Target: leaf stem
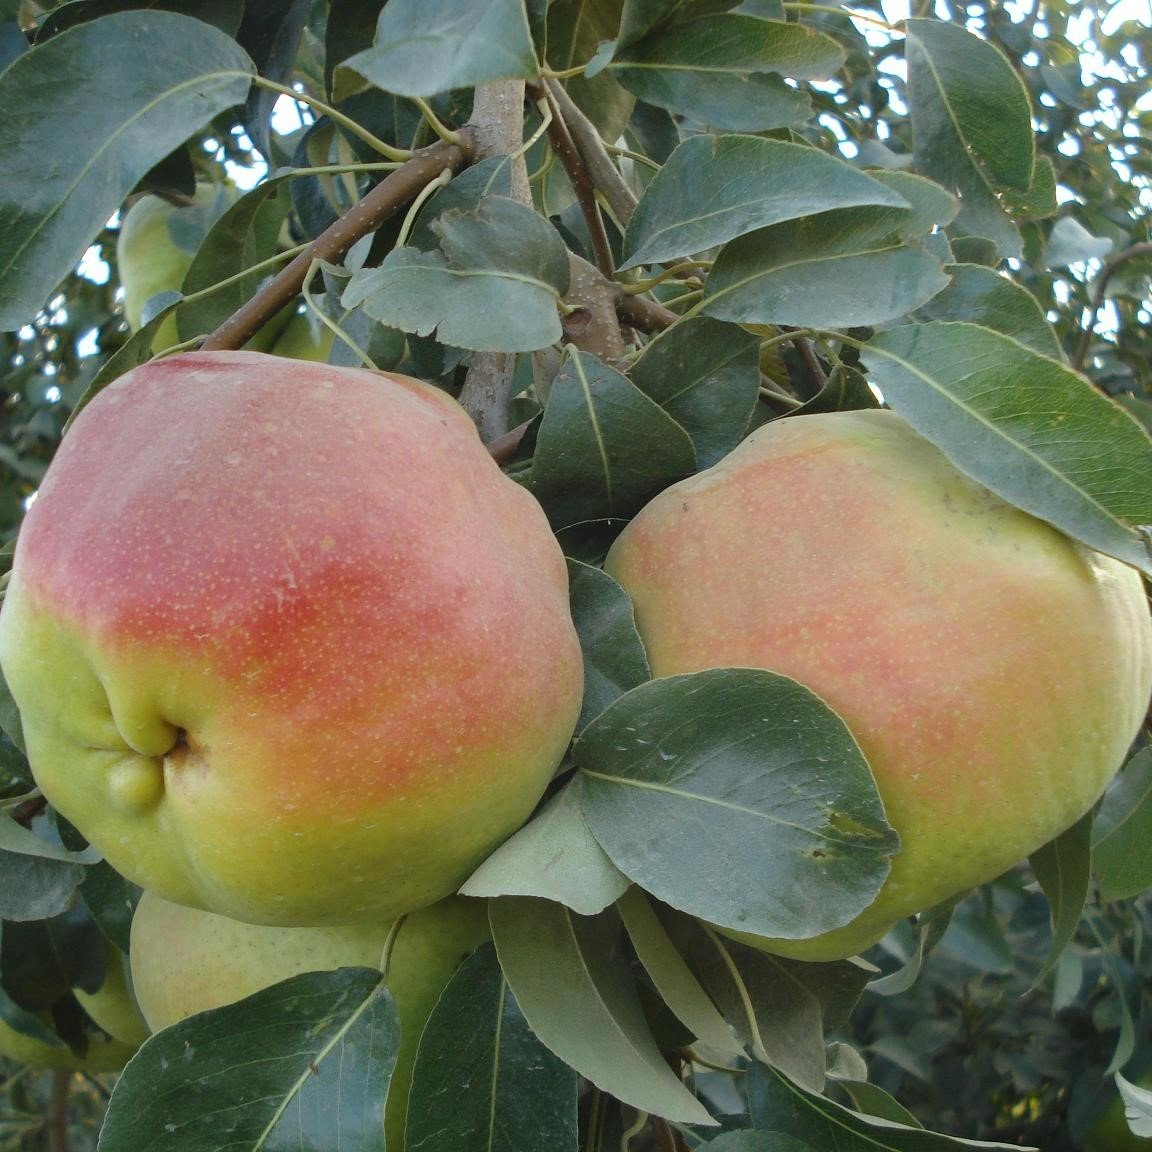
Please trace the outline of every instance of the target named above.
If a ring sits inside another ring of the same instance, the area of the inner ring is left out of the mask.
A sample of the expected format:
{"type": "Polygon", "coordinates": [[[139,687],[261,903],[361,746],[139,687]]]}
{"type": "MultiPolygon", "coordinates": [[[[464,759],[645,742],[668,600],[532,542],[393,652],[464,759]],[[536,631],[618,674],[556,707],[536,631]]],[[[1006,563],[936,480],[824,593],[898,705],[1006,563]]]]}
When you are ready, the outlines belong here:
{"type": "Polygon", "coordinates": [[[1109,282],[1123,264],[1133,259],[1152,254],[1152,240],[1137,243],[1122,251],[1106,264],[1096,281],[1088,311],[1072,361],[1072,367],[1078,371],[1082,370],[1088,351],[1099,313],[1103,305],[1106,290],[1109,282]]]}
{"type": "Polygon", "coordinates": [[[452,169],[445,168],[414,197],[408,209],[396,240],[395,247],[399,248],[405,245],[412,229],[417,215],[424,204],[434,193],[448,184],[452,177],[452,169]]]}
{"type": "Polygon", "coordinates": [[[390,160],[400,162],[408,161],[414,153],[390,145],[380,139],[334,107],[304,92],[257,75],[252,81],[255,85],[280,94],[304,104],[328,118],[390,160]]]}
{"type": "Polygon", "coordinates": [[[419,109],[424,119],[438,138],[446,144],[460,145],[460,137],[459,133],[447,127],[439,118],[428,103],[419,97],[411,97],[412,101],[419,109]]]}
{"type": "Polygon", "coordinates": [[[841,7],[816,3],[801,2],[803,0],[785,0],[782,6],[787,11],[807,11],[822,12],[857,19],[881,27],[890,32],[897,33],[901,31],[899,27],[877,17],[860,13],[841,7]]]}

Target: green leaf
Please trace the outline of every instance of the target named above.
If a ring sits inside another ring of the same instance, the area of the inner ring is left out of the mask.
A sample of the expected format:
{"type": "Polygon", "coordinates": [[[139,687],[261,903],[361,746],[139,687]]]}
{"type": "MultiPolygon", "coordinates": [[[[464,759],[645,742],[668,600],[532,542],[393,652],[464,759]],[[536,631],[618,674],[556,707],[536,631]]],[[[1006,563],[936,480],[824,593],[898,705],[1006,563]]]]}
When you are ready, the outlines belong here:
{"type": "Polygon", "coordinates": [[[734,240],[723,248],[708,278],[702,312],[718,319],[750,324],[780,324],[837,328],[877,324],[896,319],[923,305],[949,283],[938,259],[919,245],[906,245],[901,233],[916,213],[896,208],[854,208],[833,211],[769,227],[734,240]]]}
{"type": "Polygon", "coordinates": [[[726,1020],[734,1027],[755,1058],[780,1069],[798,1082],[820,1091],[824,1084],[826,1054],[824,1033],[843,1026],[867,982],[867,971],[848,962],[818,963],[795,961],[768,954],[723,936],[698,921],[664,912],[661,917],[675,944],[726,1020]]]}
{"type": "Polygon", "coordinates": [[[888,1120],[913,1128],[924,1128],[913,1114],[882,1088],[868,1081],[838,1079],[837,1084],[851,1099],[856,1111],[865,1113],[870,1116],[888,1120]]]}
{"type": "Polygon", "coordinates": [[[232,39],[200,20],[173,13],[153,11],[113,14],[69,30],[16,59],[0,76],[0,106],[8,112],[0,123],[0,319],[0,330],[16,329],[32,318],[147,170],[217,115],[244,101],[254,69],[250,60],[232,39]],[[84,91],[84,116],[77,116],[75,93],[84,91]]]}
{"type": "Polygon", "coordinates": [[[532,489],[556,527],[564,527],[581,521],[631,515],[667,485],[696,471],[695,451],[688,433],[667,413],[624,376],[589,353],[574,350],[552,383],[538,434],[532,474],[532,489]]]}
{"type": "Polygon", "coordinates": [[[952,282],[922,308],[920,314],[929,320],[969,322],[1003,333],[1041,354],[1057,360],[1064,358],[1061,345],[1036,298],[1024,288],[989,268],[974,264],[952,264],[944,267],[952,282]]]}
{"type": "Polygon", "coordinates": [[[582,806],[592,832],[622,873],[669,905],[722,926],[767,937],[806,938],[846,924],[872,902],[886,878],[898,841],[888,824],[867,763],[844,723],[814,694],[790,678],[756,669],[716,669],[652,681],[628,692],[584,729],[573,746],[573,758],[581,768],[582,806]]]}
{"type": "Polygon", "coordinates": [[[408,245],[426,251],[439,247],[439,236],[434,227],[445,214],[453,211],[474,212],[481,206],[485,199],[494,196],[508,199],[512,193],[512,160],[507,156],[493,156],[465,169],[451,179],[447,186],[435,193],[421,208],[408,240],[408,245]]]}
{"type": "Polygon", "coordinates": [[[15,821],[6,811],[0,810],[0,850],[76,865],[93,864],[102,858],[97,850],[89,848],[77,853],[71,852],[59,843],[44,838],[15,821]]]}
{"type": "Polygon", "coordinates": [[[630,371],[635,385],[664,408],[692,438],[698,470],[713,466],[745,437],[759,394],[759,337],[739,327],[700,316],[679,321],[646,345],[630,371]]]}
{"type": "Polygon", "coordinates": [[[503,972],[532,1031],[554,1053],[598,1087],[634,1107],[674,1121],[695,1124],[714,1124],[708,1112],[673,1074],[656,1045],[638,999],[614,914],[608,912],[592,918],[579,917],[559,904],[529,898],[509,897],[491,901],[490,912],[493,936],[503,972]]]}
{"type": "Polygon", "coordinates": [[[1035,154],[1028,92],[1005,56],[996,47],[960,26],[930,19],[905,20],[909,99],[917,170],[961,194],[962,207],[956,223],[961,235],[977,235],[995,241],[1003,257],[1020,256],[1020,236],[996,195],[1008,189],[1026,191],[1032,184],[1035,154]]]}
{"type": "Polygon", "coordinates": [[[104,861],[86,869],[79,895],[103,934],[125,954],[129,953],[131,923],[141,889],[124,878],[104,861]]]}
{"type": "Polygon", "coordinates": [[[630,597],[612,577],[601,569],[570,560],[568,564],[571,609],[582,650],[585,676],[584,699],[577,731],[626,691],[649,679],[651,675],[644,646],[636,627],[634,611],[630,597]]]}
{"type": "Polygon", "coordinates": [[[523,0],[440,0],[433,6],[422,0],[391,0],[380,13],[374,47],[349,58],[343,64],[383,90],[406,96],[423,97],[503,78],[535,79],[539,72],[523,0]]]}
{"type": "Polygon", "coordinates": [[[372,317],[385,325],[423,336],[436,332],[440,343],[476,350],[503,351],[533,351],[558,341],[562,334],[557,307],[568,286],[568,263],[563,241],[552,226],[535,212],[505,197],[490,196],[473,212],[446,211],[433,226],[440,238],[441,251],[423,252],[411,247],[394,248],[379,267],[355,273],[341,300],[345,309],[360,306],[372,317]]]}
{"type": "Polygon", "coordinates": [[[819,1152],[809,1144],[784,1134],[746,1130],[727,1133],[698,1147],[698,1152],[819,1152]]]}
{"type": "Polygon", "coordinates": [[[268,988],[236,1004],[196,1015],[151,1036],[122,1074],[112,1095],[100,1140],[101,1152],[220,1152],[225,1148],[286,1152],[327,1145],[338,1130],[342,1152],[380,1152],[384,1099],[394,1063],[399,1027],[394,1004],[377,970],[345,968],[330,972],[306,973],[268,988]]]}
{"type": "Polygon", "coordinates": [[[630,221],[624,238],[622,269],[703,252],[756,229],[832,209],[864,205],[908,206],[901,194],[844,161],[810,147],[759,137],[732,135],[718,136],[696,135],[680,145],[645,190],[630,221]]]}
{"type": "Polygon", "coordinates": [[[405,1147],[422,1152],[521,1152],[526,1149],[546,1149],[550,1152],[577,1152],[577,1074],[544,1047],[529,1028],[502,973],[492,946],[487,944],[466,960],[442,993],[422,1033],[409,1098],[405,1147]]]}
{"type": "Polygon", "coordinates": [[[748,1072],[749,1107],[753,1122],[757,1128],[805,1140],[818,1149],[835,1148],[837,1152],[959,1152],[963,1150],[990,1152],[1007,1152],[1020,1146],[957,1138],[862,1115],[821,1096],[805,1091],[776,1072],[761,1065],[753,1065],[748,1072]]]}
{"type": "Polygon", "coordinates": [[[1031,854],[1029,863],[1049,903],[1053,937],[1048,956],[1033,982],[1034,987],[1054,968],[1056,961],[1075,935],[1088,895],[1090,883],[1092,851],[1091,845],[1093,818],[1091,811],[1055,839],[1031,854]]]}
{"type": "Polygon", "coordinates": [[[822,79],[834,74],[844,61],[845,53],[834,39],[800,24],[767,20],[750,15],[726,12],[668,25],[635,42],[619,45],[610,67],[617,80],[643,100],[723,130],[755,132],[779,128],[806,118],[812,110],[808,95],[784,84],[782,76],[798,79],[822,79]]]}
{"type": "Polygon", "coordinates": [[[589,831],[581,810],[578,790],[569,785],[549,800],[536,816],[496,849],[479,867],[459,890],[465,895],[479,897],[532,896],[560,903],[583,915],[593,915],[606,909],[629,887],[629,881],[615,867],[589,831]]]}
{"type": "MultiPolygon", "coordinates": [[[[288,178],[272,178],[265,181],[230,207],[213,225],[201,244],[184,279],[182,290],[186,295],[199,292],[221,281],[234,277],[276,253],[281,229],[291,207],[288,178]]],[[[236,280],[204,299],[181,305],[176,312],[180,339],[185,340],[209,333],[241,307],[276,270],[266,268],[236,280]]]]}
{"type": "Polygon", "coordinates": [[[768,20],[739,13],[719,13],[677,23],[658,30],[636,43],[618,47],[610,67],[622,69],[671,70],[702,74],[727,73],[736,76],[759,73],[774,73],[794,79],[827,79],[844,63],[844,50],[829,36],[799,24],[768,20]]]}
{"type": "MultiPolygon", "coordinates": [[[[28,922],[42,920],[62,913],[73,903],[76,890],[83,880],[85,871],[81,865],[18,852],[11,852],[0,848],[0,872],[4,879],[0,889],[0,918],[12,921],[28,922]]],[[[4,822],[11,823],[6,816],[4,822]]]]}
{"type": "Polygon", "coordinates": [[[720,1052],[739,1057],[744,1055],[744,1048],[675,946],[653,909],[647,896],[638,888],[632,887],[617,900],[617,907],[638,957],[665,1004],[698,1040],[720,1052]]]}
{"type": "Polygon", "coordinates": [[[874,338],[863,351],[871,376],[891,406],[965,472],[1008,501],[1093,547],[1152,573],[1152,556],[1134,526],[1152,523],[1152,439],[1134,420],[1071,370],[1004,335],[971,324],[934,322],[895,328],[874,338]]]}
{"type": "Polygon", "coordinates": [[[211,24],[227,34],[234,37],[240,26],[241,8],[234,0],[70,0],[49,13],[38,27],[36,35],[38,44],[71,27],[115,12],[146,9],[180,12],[211,24]]]}
{"type": "MultiPolygon", "coordinates": [[[[550,66],[560,72],[581,66],[591,59],[601,43],[614,38],[620,20],[621,0],[551,0],[547,15],[547,53],[550,66]]],[[[635,102],[634,97],[609,73],[603,72],[591,78],[579,74],[562,81],[567,93],[597,127],[607,141],[617,140],[624,133],[635,102]]]]}
{"type": "Polygon", "coordinates": [[[1092,848],[1092,868],[1098,879],[1101,899],[1107,902],[1135,897],[1152,885],[1152,748],[1145,748],[1132,758],[1105,795],[1095,821],[1092,848]]]}

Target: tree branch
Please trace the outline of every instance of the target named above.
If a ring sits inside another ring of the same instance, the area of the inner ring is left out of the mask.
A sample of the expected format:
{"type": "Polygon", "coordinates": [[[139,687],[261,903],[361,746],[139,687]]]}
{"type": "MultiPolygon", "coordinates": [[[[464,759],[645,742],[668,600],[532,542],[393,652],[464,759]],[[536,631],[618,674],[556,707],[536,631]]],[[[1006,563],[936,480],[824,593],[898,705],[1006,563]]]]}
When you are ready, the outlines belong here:
{"type": "MultiPolygon", "coordinates": [[[[514,354],[499,352],[474,352],[459,399],[461,404],[473,419],[483,441],[488,442],[503,436],[508,430],[509,410],[516,359],[514,354]]],[[[520,147],[523,129],[524,81],[506,80],[477,86],[469,128],[476,142],[475,160],[515,153],[520,147]]],[[[512,173],[512,198],[525,205],[532,203],[523,156],[515,156],[512,173]]]]}
{"type": "Polygon", "coordinates": [[[569,130],[562,112],[550,88],[542,85],[531,85],[528,93],[536,100],[547,100],[553,111],[553,118],[548,127],[549,142],[554,152],[563,164],[579,203],[591,240],[597,269],[607,278],[613,278],[615,268],[613,256],[596,196],[596,187],[569,130]]]}
{"type": "Polygon", "coordinates": [[[1105,266],[1095,284],[1087,319],[1083,327],[1072,362],[1072,367],[1077,370],[1081,370],[1086,359],[1099,312],[1103,304],[1106,290],[1109,282],[1122,265],[1133,259],[1147,255],[1152,255],[1152,242],[1145,241],[1137,243],[1122,251],[1105,266]]]}
{"type": "Polygon", "coordinates": [[[368,192],[362,200],[318,237],[236,312],[207,337],[201,346],[206,352],[241,348],[261,327],[298,296],[314,260],[339,261],[358,240],[379,228],[381,224],[407,203],[430,181],[446,168],[456,171],[471,160],[475,143],[464,131],[460,146],[439,142],[421,151],[368,192]]]}
{"type": "Polygon", "coordinates": [[[560,82],[550,78],[547,82],[549,94],[562,117],[591,179],[603,196],[610,210],[621,228],[627,225],[636,207],[637,198],[625,181],[607,151],[596,127],[571,98],[560,82]]]}

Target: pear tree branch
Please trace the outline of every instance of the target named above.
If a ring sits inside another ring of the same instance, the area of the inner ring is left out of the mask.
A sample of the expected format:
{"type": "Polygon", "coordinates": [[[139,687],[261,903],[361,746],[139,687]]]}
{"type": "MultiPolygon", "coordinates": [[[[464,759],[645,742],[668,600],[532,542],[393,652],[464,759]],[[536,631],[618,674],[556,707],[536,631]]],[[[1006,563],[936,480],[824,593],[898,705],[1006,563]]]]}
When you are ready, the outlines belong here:
{"type": "MultiPolygon", "coordinates": [[[[523,155],[516,155],[520,149],[523,127],[524,81],[505,80],[481,85],[476,88],[469,128],[475,141],[475,160],[501,155],[513,155],[511,196],[515,201],[531,206],[531,198],[523,155]]],[[[509,411],[516,360],[515,354],[500,352],[475,352],[472,357],[459,400],[476,424],[481,437],[486,443],[498,439],[508,432],[509,411]]]]}
{"type": "Polygon", "coordinates": [[[418,152],[373,188],[349,211],[312,242],[256,294],[204,340],[202,350],[216,351],[240,348],[267,322],[298,296],[315,260],[338,262],[358,240],[378,229],[381,224],[414,198],[428,183],[446,169],[456,172],[472,160],[476,143],[465,128],[458,145],[440,141],[418,152]]]}

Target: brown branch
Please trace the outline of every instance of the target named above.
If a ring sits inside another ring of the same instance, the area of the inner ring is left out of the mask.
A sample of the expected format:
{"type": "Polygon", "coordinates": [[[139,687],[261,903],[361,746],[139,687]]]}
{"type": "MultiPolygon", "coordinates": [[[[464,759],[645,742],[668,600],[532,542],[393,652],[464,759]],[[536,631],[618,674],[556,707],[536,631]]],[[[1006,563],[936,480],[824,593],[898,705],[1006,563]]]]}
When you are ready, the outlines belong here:
{"type": "Polygon", "coordinates": [[[64,1070],[55,1070],[52,1074],[52,1082],[51,1095],[46,1114],[46,1133],[49,1152],[70,1152],[68,1104],[71,1090],[72,1072],[64,1070]]]}
{"type": "Polygon", "coordinates": [[[201,346],[202,350],[215,351],[241,348],[260,328],[299,295],[314,260],[339,261],[358,240],[379,228],[381,224],[414,198],[429,182],[446,169],[456,171],[471,160],[475,144],[465,130],[459,145],[439,142],[417,153],[399,169],[387,176],[348,212],[318,237],[236,312],[207,337],[201,346]]]}
{"type": "Polygon", "coordinates": [[[622,294],[616,302],[616,310],[621,319],[631,326],[645,332],[660,332],[670,327],[681,318],[672,310],[657,302],[638,295],[622,294]]]}
{"type": "Polygon", "coordinates": [[[626,226],[636,208],[637,198],[622,176],[605,148],[599,132],[594,124],[575,103],[559,81],[550,78],[547,82],[549,94],[562,115],[572,139],[595,186],[599,189],[612,213],[622,228],[626,226]]]}
{"type": "Polygon", "coordinates": [[[1152,255],[1152,242],[1147,241],[1137,243],[1124,250],[1106,264],[1096,282],[1089,308],[1089,315],[1083,327],[1072,362],[1072,367],[1077,370],[1081,370],[1086,359],[1099,312],[1103,304],[1108,283],[1123,264],[1133,259],[1147,255],[1152,255]]]}
{"type": "MultiPolygon", "coordinates": [[[[461,404],[472,418],[485,442],[502,437],[508,430],[509,410],[516,364],[516,354],[494,351],[478,351],[473,354],[459,398],[461,404]]],[[[517,80],[504,80],[480,85],[476,88],[469,127],[476,141],[475,160],[502,155],[511,155],[519,149],[523,131],[524,83],[517,80]]],[[[525,162],[522,156],[516,156],[512,164],[512,199],[530,207],[531,197],[525,162]]]]}
{"type": "Polygon", "coordinates": [[[550,145],[562,163],[571,183],[589,231],[597,269],[607,278],[612,279],[615,269],[614,260],[597,199],[595,186],[579,150],[574,142],[562,113],[550,89],[540,85],[528,85],[528,93],[534,101],[547,100],[552,112],[552,119],[547,129],[550,145]]]}

